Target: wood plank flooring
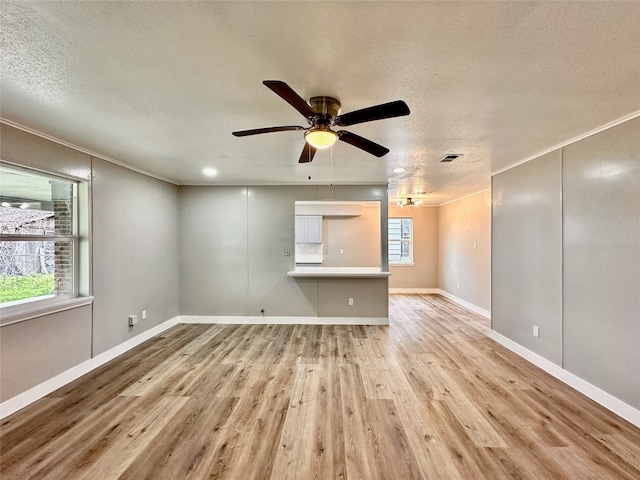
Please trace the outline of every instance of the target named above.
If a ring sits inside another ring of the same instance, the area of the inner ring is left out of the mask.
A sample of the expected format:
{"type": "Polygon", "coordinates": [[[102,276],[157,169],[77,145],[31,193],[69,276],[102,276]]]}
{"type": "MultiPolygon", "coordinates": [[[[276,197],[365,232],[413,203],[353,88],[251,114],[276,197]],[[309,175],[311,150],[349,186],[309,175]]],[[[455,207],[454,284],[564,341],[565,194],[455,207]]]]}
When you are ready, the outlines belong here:
{"type": "Polygon", "coordinates": [[[640,430],[488,339],[488,321],[437,295],[392,295],[390,301],[390,326],[179,325],[2,421],[0,425],[0,477],[4,479],[235,479],[464,479],[640,479],[640,430]]]}

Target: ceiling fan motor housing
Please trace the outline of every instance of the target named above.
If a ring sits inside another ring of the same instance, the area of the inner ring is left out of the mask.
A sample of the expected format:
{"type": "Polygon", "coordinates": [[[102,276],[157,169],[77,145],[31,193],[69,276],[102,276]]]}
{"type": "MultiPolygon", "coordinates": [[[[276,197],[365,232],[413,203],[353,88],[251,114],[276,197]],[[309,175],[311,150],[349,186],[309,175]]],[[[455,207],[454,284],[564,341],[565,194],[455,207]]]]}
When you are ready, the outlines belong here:
{"type": "Polygon", "coordinates": [[[309,104],[316,113],[323,117],[323,120],[326,120],[328,124],[335,117],[339,115],[341,106],[340,101],[332,97],[324,96],[316,96],[309,99],[309,104]]]}

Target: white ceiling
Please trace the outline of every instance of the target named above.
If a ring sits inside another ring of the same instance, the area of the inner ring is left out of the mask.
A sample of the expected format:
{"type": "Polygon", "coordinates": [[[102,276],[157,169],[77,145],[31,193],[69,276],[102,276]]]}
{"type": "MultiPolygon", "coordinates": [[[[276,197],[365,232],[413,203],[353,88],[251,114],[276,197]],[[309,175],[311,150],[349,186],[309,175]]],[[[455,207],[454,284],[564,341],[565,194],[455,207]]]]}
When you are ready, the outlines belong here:
{"type": "Polygon", "coordinates": [[[491,173],[640,109],[640,2],[98,2],[2,2],[1,118],[180,184],[213,184],[390,183],[390,197],[422,190],[433,192],[424,203],[439,204],[489,187],[491,173]],[[380,160],[340,141],[330,151],[319,151],[312,164],[297,164],[303,145],[303,132],[284,132],[241,138],[232,137],[231,131],[279,125],[306,125],[302,116],[260,82],[267,79],[285,81],[304,98],[324,94],[341,100],[343,113],[402,98],[410,107],[411,115],[346,128],[392,150],[380,160]],[[454,164],[438,162],[446,153],[464,153],[454,164]],[[211,179],[202,175],[203,167],[217,168],[218,176],[211,179]],[[407,169],[402,175],[391,172],[399,166],[407,169]]]}

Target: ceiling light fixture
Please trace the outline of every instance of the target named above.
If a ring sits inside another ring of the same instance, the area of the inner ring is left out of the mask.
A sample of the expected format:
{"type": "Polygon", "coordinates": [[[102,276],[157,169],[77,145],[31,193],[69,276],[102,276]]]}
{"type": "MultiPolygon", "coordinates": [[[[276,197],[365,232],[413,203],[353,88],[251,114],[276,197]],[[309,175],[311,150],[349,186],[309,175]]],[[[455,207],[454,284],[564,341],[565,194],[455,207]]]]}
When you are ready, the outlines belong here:
{"type": "Polygon", "coordinates": [[[418,205],[422,203],[421,200],[413,200],[412,197],[407,197],[406,200],[397,202],[397,205],[401,207],[408,206],[414,206],[418,205]]]}
{"type": "Polygon", "coordinates": [[[217,170],[213,168],[208,167],[203,169],[203,174],[207,176],[212,177],[216,176],[218,174],[217,170]]]}
{"type": "Polygon", "coordinates": [[[398,167],[394,169],[393,168],[393,173],[403,173],[405,170],[406,169],[402,167],[398,167]]]}
{"type": "Polygon", "coordinates": [[[321,125],[316,128],[308,131],[305,134],[305,139],[309,144],[315,148],[320,149],[328,148],[334,144],[338,140],[338,135],[327,127],[323,125],[321,125]]]}

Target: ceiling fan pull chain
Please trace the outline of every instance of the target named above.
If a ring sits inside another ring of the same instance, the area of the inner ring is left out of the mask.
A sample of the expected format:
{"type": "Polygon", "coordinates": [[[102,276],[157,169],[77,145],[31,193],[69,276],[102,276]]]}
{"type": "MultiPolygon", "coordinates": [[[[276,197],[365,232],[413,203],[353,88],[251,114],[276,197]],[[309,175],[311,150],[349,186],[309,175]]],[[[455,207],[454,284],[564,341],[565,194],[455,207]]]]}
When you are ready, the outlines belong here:
{"type": "Polygon", "coordinates": [[[330,149],[330,186],[334,185],[333,184],[333,146],[331,146],[330,149]]]}

